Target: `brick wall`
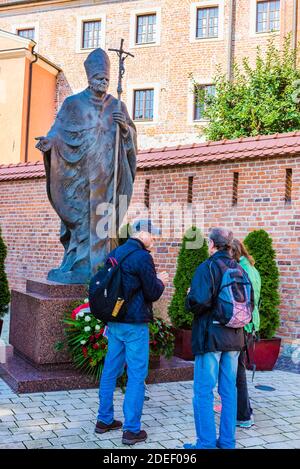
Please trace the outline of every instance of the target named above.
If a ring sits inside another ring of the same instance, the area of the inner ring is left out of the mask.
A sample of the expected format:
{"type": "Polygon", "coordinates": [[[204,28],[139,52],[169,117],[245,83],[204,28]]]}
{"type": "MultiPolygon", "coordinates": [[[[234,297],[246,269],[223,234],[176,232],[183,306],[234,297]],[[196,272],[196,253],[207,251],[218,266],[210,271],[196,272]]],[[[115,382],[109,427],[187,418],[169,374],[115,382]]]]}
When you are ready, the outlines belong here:
{"type": "MultiPolygon", "coordinates": [[[[64,83],[60,82],[63,89],[60,93],[60,101],[71,92],[75,93],[86,87],[86,79],[83,63],[89,51],[81,53],[76,52],[77,18],[84,16],[96,17],[102,14],[106,14],[106,32],[105,49],[117,47],[122,36],[125,41],[125,46],[129,49],[130,39],[130,13],[141,9],[161,8],[161,40],[159,46],[135,48],[130,50],[136,57],[127,59],[124,89],[124,101],[129,105],[128,85],[134,84],[157,83],[159,87],[159,107],[157,123],[149,124],[137,123],[140,148],[147,148],[184,143],[196,142],[202,132],[189,117],[192,112],[192,103],[188,96],[192,86],[188,75],[192,73],[196,80],[211,84],[218,64],[225,73],[227,69],[228,26],[229,18],[229,0],[224,0],[224,33],[222,39],[190,41],[191,17],[190,6],[198,2],[194,0],[172,0],[100,1],[92,5],[76,0],[56,3],[50,1],[8,8],[2,6],[0,12],[0,28],[14,33],[19,25],[38,24],[38,52],[57,64],[64,72],[64,83]]],[[[243,57],[247,56],[253,64],[258,44],[264,50],[271,34],[250,34],[250,5],[253,0],[237,0],[233,27],[234,36],[232,54],[234,60],[240,63],[243,57]]],[[[275,35],[275,44],[279,44],[282,37],[292,29],[292,14],[291,1],[282,0],[281,31],[275,35]]],[[[110,92],[116,94],[117,61],[113,53],[110,54],[112,61],[110,92]]]]}
{"type": "MultiPolygon", "coordinates": [[[[300,342],[299,314],[300,304],[300,243],[300,157],[283,157],[279,158],[225,163],[214,163],[149,170],[138,170],[132,204],[144,201],[145,179],[150,179],[150,210],[154,203],[185,203],[187,199],[188,177],[194,175],[193,202],[200,206],[203,202],[204,210],[204,232],[212,225],[221,225],[232,228],[236,236],[243,239],[250,230],[264,228],[269,232],[274,241],[281,278],[281,326],[279,332],[286,345],[296,341],[300,342]],[[284,201],[286,168],[293,168],[292,204],[286,206],[284,201]],[[232,206],[233,172],[239,172],[238,205],[232,206]]],[[[59,225],[58,219],[49,204],[46,195],[44,178],[4,181],[0,182],[0,221],[8,248],[7,271],[11,287],[16,288],[24,288],[25,277],[43,278],[50,269],[59,265],[63,253],[58,241],[59,225]]],[[[167,270],[173,279],[176,268],[179,239],[173,237],[156,242],[154,255],[158,270],[167,270]]],[[[172,294],[172,288],[169,284],[159,307],[165,308],[172,294]]]]}

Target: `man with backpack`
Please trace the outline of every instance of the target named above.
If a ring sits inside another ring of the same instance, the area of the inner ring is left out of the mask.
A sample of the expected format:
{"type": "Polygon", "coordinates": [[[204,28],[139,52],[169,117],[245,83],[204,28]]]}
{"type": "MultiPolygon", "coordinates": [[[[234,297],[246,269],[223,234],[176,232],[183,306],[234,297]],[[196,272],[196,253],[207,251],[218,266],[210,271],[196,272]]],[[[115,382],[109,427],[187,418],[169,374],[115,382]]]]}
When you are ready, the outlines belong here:
{"type": "Polygon", "coordinates": [[[211,257],[198,266],[192,280],[191,288],[186,301],[187,309],[194,314],[194,318],[192,330],[192,349],[195,356],[193,405],[197,439],[196,444],[184,444],[185,449],[211,449],[215,448],[230,449],[235,448],[235,435],[237,404],[237,397],[236,380],[239,354],[244,345],[244,338],[243,327],[251,321],[253,308],[253,291],[251,283],[246,273],[230,255],[230,250],[233,239],[232,231],[222,228],[212,228],[209,233],[209,252],[211,257]],[[213,392],[217,382],[222,404],[219,438],[217,439],[213,408],[214,398],[213,392]]]}
{"type": "MultiPolygon", "coordinates": [[[[150,220],[140,220],[133,225],[131,237],[123,244],[110,253],[106,262],[110,265],[109,269],[118,266],[121,274],[122,291],[118,300],[124,303],[119,314],[117,310],[116,320],[108,322],[108,349],[101,378],[99,393],[100,403],[95,432],[102,433],[122,428],[122,422],[114,420],[113,396],[117,379],[122,373],[126,362],[128,378],[123,407],[124,419],[122,444],[132,445],[145,441],[147,437],[147,432],[141,429],[141,419],[144,401],[145,387],[144,383],[148,373],[149,351],[149,323],[153,318],[152,303],[160,298],[164,290],[164,286],[168,279],[168,274],[164,272],[157,275],[152,257],[150,253],[153,243],[153,235],[160,235],[160,230],[152,225],[150,220]]],[[[90,304],[93,297],[90,290],[90,304]]],[[[117,277],[112,276],[112,284],[117,277]]],[[[97,275],[94,281],[97,285],[97,275]]],[[[101,283],[100,276],[98,282],[101,283]]]]}

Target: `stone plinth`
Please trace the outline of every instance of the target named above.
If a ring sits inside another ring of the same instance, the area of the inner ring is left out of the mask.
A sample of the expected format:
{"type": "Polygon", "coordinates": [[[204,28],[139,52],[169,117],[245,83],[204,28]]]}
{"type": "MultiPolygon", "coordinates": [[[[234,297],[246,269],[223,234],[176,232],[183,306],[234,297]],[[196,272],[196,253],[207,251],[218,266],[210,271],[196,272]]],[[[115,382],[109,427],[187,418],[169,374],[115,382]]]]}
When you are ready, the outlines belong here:
{"type": "MultiPolygon", "coordinates": [[[[82,299],[86,297],[86,287],[82,285],[63,285],[48,281],[39,281],[27,280],[25,292],[12,290],[10,329],[10,343],[14,348],[14,353],[7,354],[7,362],[0,365],[0,375],[17,393],[41,392],[73,389],[94,388],[99,385],[88,376],[83,374],[74,368],[67,352],[56,352],[55,344],[64,339],[64,326],[62,322],[65,311],[70,308],[70,304],[75,300],[82,299]]],[[[189,380],[193,379],[193,364],[174,356],[171,360],[162,359],[156,369],[150,369],[147,381],[149,383],[189,380]]]]}
{"type": "MultiPolygon", "coordinates": [[[[20,393],[42,392],[77,389],[92,388],[98,388],[98,383],[88,376],[83,374],[70,366],[63,369],[57,369],[47,370],[35,367],[17,355],[14,355],[8,359],[6,364],[0,366],[0,375],[15,392],[20,393]]],[[[193,380],[193,363],[185,361],[177,357],[173,357],[171,360],[161,359],[158,368],[150,369],[148,377],[146,381],[149,384],[154,383],[193,380]]]]}
{"type": "Polygon", "coordinates": [[[59,352],[55,350],[55,344],[59,341],[64,341],[64,327],[62,320],[65,312],[73,301],[85,298],[86,294],[86,289],[85,285],[64,285],[49,281],[43,281],[27,280],[25,293],[17,290],[12,290],[11,307],[10,332],[9,338],[10,344],[14,346],[14,351],[32,364],[36,366],[47,368],[52,368],[71,361],[67,351],[59,352]]]}

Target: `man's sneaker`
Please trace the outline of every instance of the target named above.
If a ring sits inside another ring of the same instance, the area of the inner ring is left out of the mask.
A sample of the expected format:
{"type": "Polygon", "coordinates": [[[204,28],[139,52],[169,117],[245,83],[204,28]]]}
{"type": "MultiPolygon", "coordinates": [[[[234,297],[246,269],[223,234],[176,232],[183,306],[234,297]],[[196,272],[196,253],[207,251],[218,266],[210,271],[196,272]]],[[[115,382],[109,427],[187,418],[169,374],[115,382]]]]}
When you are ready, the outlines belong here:
{"type": "Polygon", "coordinates": [[[123,425],[122,422],[114,420],[113,421],[111,424],[106,424],[100,421],[97,421],[95,428],[95,432],[100,434],[105,433],[109,431],[121,429],[123,425]]]}
{"type": "Polygon", "coordinates": [[[147,437],[147,435],[146,431],[142,430],[138,433],[134,433],[129,431],[125,431],[123,434],[122,443],[128,445],[133,445],[137,443],[146,441],[147,437]]]}
{"type": "Polygon", "coordinates": [[[244,428],[250,428],[254,425],[254,421],[252,417],[250,420],[245,421],[241,421],[237,420],[236,425],[237,427],[244,428]]]}

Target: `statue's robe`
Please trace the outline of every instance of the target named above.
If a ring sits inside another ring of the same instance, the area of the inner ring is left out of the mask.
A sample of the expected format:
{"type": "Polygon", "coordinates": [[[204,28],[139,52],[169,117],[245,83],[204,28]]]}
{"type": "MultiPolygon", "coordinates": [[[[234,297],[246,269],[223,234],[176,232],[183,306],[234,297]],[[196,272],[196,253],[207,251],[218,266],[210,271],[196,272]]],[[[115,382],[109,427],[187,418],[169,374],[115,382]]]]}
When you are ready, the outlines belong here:
{"type": "MultiPolygon", "coordinates": [[[[102,203],[113,203],[114,169],[114,159],[117,124],[113,120],[112,113],[118,110],[118,100],[107,93],[102,100],[88,88],[78,94],[68,97],[64,102],[48,135],[52,142],[51,150],[44,153],[48,198],[61,220],[61,240],[65,251],[61,266],[49,272],[48,279],[64,283],[85,283],[93,275],[104,260],[111,246],[107,231],[104,236],[99,229],[99,222],[104,221],[105,214],[99,214],[102,203]]],[[[136,169],[136,129],[128,114],[125,104],[120,106],[125,115],[129,130],[126,134],[120,130],[120,137],[117,194],[117,215],[119,195],[127,195],[128,205],[131,198],[136,169]]],[[[123,214],[117,217],[117,230],[122,220],[123,214]]]]}

